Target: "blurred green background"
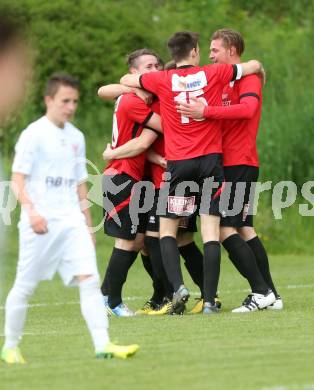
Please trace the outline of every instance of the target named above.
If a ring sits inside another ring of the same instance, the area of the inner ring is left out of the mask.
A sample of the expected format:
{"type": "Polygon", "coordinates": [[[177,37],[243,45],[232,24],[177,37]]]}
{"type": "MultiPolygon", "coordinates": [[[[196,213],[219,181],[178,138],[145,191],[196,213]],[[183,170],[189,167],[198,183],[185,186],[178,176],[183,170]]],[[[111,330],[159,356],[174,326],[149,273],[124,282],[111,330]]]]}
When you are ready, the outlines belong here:
{"type": "Polygon", "coordinates": [[[259,0],[132,0],[55,0],[51,2],[35,0],[1,0],[1,4],[15,11],[21,20],[27,24],[29,35],[35,49],[34,78],[29,90],[26,103],[4,128],[0,130],[0,142],[7,173],[13,156],[13,148],[20,131],[44,112],[42,96],[45,80],[56,71],[68,72],[79,78],[82,84],[81,103],[74,123],[86,134],[88,158],[101,170],[103,165],[101,154],[105,144],[111,140],[112,103],[103,103],[97,96],[97,89],[103,84],[118,82],[120,76],[126,72],[125,55],[138,48],[148,47],[157,51],[165,61],[169,60],[165,41],[177,30],[191,30],[201,33],[202,64],[208,63],[209,42],[212,32],[219,28],[228,27],[239,30],[245,38],[246,48],[243,59],[257,58],[262,61],[267,72],[267,83],[264,89],[264,107],[258,142],[261,170],[261,181],[271,180],[275,183],[281,180],[292,180],[298,185],[299,196],[295,206],[284,211],[282,220],[275,221],[272,213],[270,192],[261,197],[257,226],[266,243],[273,252],[311,252],[311,238],[314,232],[314,217],[300,217],[297,204],[308,203],[310,210],[313,206],[299,194],[304,181],[314,180],[314,145],[313,140],[314,106],[314,80],[312,63],[314,56],[314,31],[313,27],[314,7],[312,0],[285,1],[259,0]]]}

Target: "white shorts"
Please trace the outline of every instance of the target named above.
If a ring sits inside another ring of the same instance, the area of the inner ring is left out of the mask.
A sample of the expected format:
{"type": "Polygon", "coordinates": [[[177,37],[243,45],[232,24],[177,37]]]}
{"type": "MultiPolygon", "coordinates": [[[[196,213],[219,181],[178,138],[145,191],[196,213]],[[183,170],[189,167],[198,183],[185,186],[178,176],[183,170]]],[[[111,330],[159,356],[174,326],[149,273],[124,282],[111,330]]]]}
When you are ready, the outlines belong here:
{"type": "Polygon", "coordinates": [[[78,218],[74,220],[61,219],[48,221],[48,233],[42,235],[34,233],[28,222],[22,221],[18,224],[19,230],[19,256],[16,279],[29,282],[37,283],[42,280],[51,280],[57,271],[60,275],[65,285],[76,285],[74,277],[78,275],[94,275],[99,279],[97,266],[95,249],[90,234],[83,218],[78,218]]]}

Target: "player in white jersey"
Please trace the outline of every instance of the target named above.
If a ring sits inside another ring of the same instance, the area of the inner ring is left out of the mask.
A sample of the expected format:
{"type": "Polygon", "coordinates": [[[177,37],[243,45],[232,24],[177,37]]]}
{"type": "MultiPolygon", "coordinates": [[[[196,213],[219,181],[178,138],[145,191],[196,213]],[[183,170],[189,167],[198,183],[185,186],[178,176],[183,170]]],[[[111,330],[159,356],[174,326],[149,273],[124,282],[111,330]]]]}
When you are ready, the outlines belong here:
{"type": "Polygon", "coordinates": [[[22,335],[27,309],[28,300],[41,280],[50,280],[58,270],[65,285],[79,285],[81,311],[91,335],[97,358],[117,357],[125,358],[134,354],[139,349],[138,345],[120,346],[110,343],[108,333],[108,321],[103,309],[103,301],[99,286],[99,279],[92,233],[90,233],[91,219],[89,211],[86,207],[87,188],[85,183],[87,176],[85,161],[85,143],[83,134],[69,122],[76,110],[79,94],[79,83],[69,75],[55,75],[48,81],[45,94],[46,115],[29,125],[22,133],[16,147],[16,153],[13,165],[12,187],[21,205],[21,218],[19,224],[19,257],[15,282],[7,298],[5,309],[5,342],[0,357],[7,363],[25,363],[18,346],[22,335]]]}

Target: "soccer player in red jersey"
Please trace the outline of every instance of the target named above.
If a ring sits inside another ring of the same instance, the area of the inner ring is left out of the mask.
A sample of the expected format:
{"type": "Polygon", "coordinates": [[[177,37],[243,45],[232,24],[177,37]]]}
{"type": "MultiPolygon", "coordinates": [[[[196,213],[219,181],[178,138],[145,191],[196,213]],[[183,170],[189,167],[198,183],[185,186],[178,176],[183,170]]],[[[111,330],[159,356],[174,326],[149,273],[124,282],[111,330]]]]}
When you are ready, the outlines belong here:
{"type": "MultiPolygon", "coordinates": [[[[110,161],[104,172],[104,202],[105,220],[104,225],[105,233],[115,238],[115,243],[102,286],[103,295],[108,298],[107,311],[119,316],[129,316],[135,314],[122,303],[121,292],[129,270],[142,246],[144,232],[139,232],[139,228],[142,224],[140,219],[138,226],[133,223],[130,211],[130,204],[133,186],[143,178],[146,153],[142,153],[137,156],[130,158],[110,161]]],[[[160,118],[133,91],[129,93],[123,94],[116,101],[113,119],[112,147],[117,147],[138,136],[142,133],[144,126],[149,126],[146,132],[154,133],[153,129],[161,131],[160,118]]],[[[157,71],[159,67],[158,56],[152,51],[145,49],[141,49],[130,54],[128,58],[129,72],[139,74],[157,71]]]]}
{"type": "MultiPolygon", "coordinates": [[[[236,193],[236,185],[241,182],[245,184],[245,191],[239,202],[239,212],[235,215],[222,218],[221,223],[221,242],[228,252],[231,260],[242,275],[248,279],[253,293],[248,296],[241,307],[234,310],[234,312],[243,312],[254,311],[259,308],[259,298],[264,299],[261,295],[270,294],[265,291],[265,281],[276,296],[276,301],[267,307],[271,309],[279,309],[283,308],[282,301],[275,288],[270,272],[267,254],[263,245],[256,233],[253,226],[252,206],[254,190],[251,184],[257,182],[259,171],[259,165],[256,144],[256,140],[261,113],[262,101],[262,86],[260,78],[256,75],[250,75],[234,83],[226,84],[222,94],[222,103],[221,107],[206,106],[199,101],[194,100],[191,104],[181,104],[178,108],[179,113],[195,119],[203,118],[224,119],[222,123],[223,145],[223,158],[225,181],[231,183],[230,201],[229,206],[234,207],[237,200],[236,193]]],[[[244,40],[239,32],[228,29],[220,29],[213,34],[210,47],[210,59],[215,63],[234,64],[242,62],[240,58],[244,50],[244,40]]]]}
{"type": "Polygon", "coordinates": [[[179,260],[179,253],[176,240],[176,236],[179,223],[179,217],[193,214],[200,205],[201,233],[204,245],[204,306],[203,313],[210,314],[218,312],[215,302],[220,270],[219,216],[219,197],[222,190],[223,176],[221,161],[221,130],[219,121],[213,120],[194,121],[177,113],[175,104],[179,101],[189,102],[191,97],[196,97],[211,105],[218,105],[220,100],[223,86],[229,82],[239,78],[244,75],[261,71],[261,64],[257,61],[252,61],[240,65],[218,64],[199,67],[199,57],[198,34],[187,32],[178,32],[167,43],[172,57],[176,63],[177,69],[166,71],[156,72],[152,78],[148,75],[126,75],[121,79],[121,83],[131,87],[142,87],[158,96],[160,100],[162,121],[165,139],[165,150],[167,162],[167,170],[171,175],[166,215],[160,218],[160,242],[164,265],[175,292],[173,302],[175,312],[182,313],[190,294],[184,285],[179,260]],[[201,193],[203,199],[198,199],[201,193]]]}

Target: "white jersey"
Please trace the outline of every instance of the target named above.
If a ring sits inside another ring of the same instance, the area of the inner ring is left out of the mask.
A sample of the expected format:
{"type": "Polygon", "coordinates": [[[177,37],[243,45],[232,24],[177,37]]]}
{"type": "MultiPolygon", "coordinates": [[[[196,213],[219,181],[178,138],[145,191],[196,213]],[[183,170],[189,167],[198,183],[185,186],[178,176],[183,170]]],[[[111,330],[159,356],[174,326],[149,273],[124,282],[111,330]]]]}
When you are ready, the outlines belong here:
{"type": "MultiPolygon", "coordinates": [[[[13,164],[12,171],[16,173],[21,173],[25,175],[26,190],[30,197],[36,210],[47,219],[55,219],[62,218],[66,216],[81,214],[77,189],[78,184],[86,180],[88,176],[86,168],[85,147],[84,134],[68,122],[65,123],[64,128],[60,128],[55,125],[45,116],[32,123],[22,132],[15,148],[16,153],[13,164]]],[[[21,220],[27,218],[26,212],[21,211],[21,220]]]]}

